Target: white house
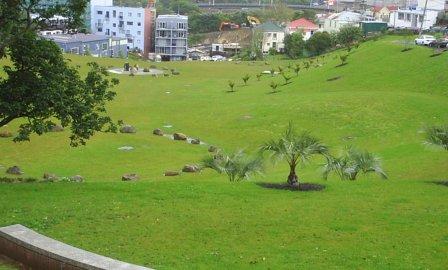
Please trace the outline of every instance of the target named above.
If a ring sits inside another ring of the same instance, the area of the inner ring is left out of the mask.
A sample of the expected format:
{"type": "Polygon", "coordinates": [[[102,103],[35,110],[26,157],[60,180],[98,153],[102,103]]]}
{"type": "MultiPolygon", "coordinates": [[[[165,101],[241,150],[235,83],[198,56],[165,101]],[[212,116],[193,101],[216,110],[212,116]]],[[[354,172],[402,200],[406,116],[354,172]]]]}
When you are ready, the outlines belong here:
{"type": "Polygon", "coordinates": [[[346,25],[359,26],[359,22],[363,20],[362,15],[358,13],[349,11],[342,11],[344,12],[332,14],[326,18],[325,19],[324,24],[322,28],[319,28],[320,31],[332,32],[336,32],[346,25]]]}
{"type": "Polygon", "coordinates": [[[129,49],[137,48],[142,51],[146,55],[153,50],[153,34],[155,15],[155,8],[149,5],[147,8],[123,7],[112,5],[112,0],[91,0],[91,32],[98,35],[104,35],[114,37],[126,38],[129,49]]]}
{"type": "Polygon", "coordinates": [[[303,40],[308,40],[319,28],[318,26],[311,21],[304,18],[300,18],[289,23],[286,28],[286,33],[291,34],[297,32],[301,32],[303,37],[303,40]]]}
{"type": "Polygon", "coordinates": [[[436,0],[428,0],[425,14],[424,9],[426,0],[418,0],[417,6],[412,8],[404,9],[399,9],[391,13],[388,25],[395,28],[420,29],[421,26],[424,31],[430,28],[436,24],[438,14],[444,11],[445,5],[444,1],[436,0]]]}
{"type": "Polygon", "coordinates": [[[255,28],[260,31],[261,31],[262,35],[262,45],[261,45],[263,54],[264,53],[268,53],[270,49],[274,49],[278,52],[283,52],[284,50],[284,46],[285,30],[279,26],[271,22],[267,22],[260,25],[255,28]]]}

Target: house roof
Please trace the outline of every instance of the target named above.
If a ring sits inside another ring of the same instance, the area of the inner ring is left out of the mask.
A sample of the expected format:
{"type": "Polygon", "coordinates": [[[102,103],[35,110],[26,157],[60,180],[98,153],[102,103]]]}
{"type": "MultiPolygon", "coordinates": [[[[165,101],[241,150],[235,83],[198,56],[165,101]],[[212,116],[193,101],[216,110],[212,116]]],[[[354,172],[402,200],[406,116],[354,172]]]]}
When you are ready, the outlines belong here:
{"type": "Polygon", "coordinates": [[[258,26],[257,25],[257,29],[259,29],[264,32],[284,32],[284,29],[276,24],[272,22],[266,22],[262,24],[258,26]]]}
{"type": "Polygon", "coordinates": [[[393,5],[389,5],[387,6],[375,6],[374,5],[373,10],[375,13],[380,11],[381,9],[386,8],[390,11],[394,11],[398,9],[398,7],[393,5]]]}
{"type": "Polygon", "coordinates": [[[289,23],[288,28],[291,29],[300,29],[313,30],[318,29],[318,26],[311,21],[304,18],[300,18],[302,19],[295,20],[289,23]]]}
{"type": "Polygon", "coordinates": [[[79,34],[63,34],[45,35],[41,36],[46,39],[52,40],[59,43],[66,43],[85,42],[102,41],[106,41],[110,40],[108,36],[89,34],[83,34],[77,33],[79,34]]]}
{"type": "Polygon", "coordinates": [[[360,21],[362,16],[361,14],[349,11],[343,11],[343,12],[335,14],[329,17],[328,18],[328,19],[340,21],[353,22],[358,22],[360,21]]]}

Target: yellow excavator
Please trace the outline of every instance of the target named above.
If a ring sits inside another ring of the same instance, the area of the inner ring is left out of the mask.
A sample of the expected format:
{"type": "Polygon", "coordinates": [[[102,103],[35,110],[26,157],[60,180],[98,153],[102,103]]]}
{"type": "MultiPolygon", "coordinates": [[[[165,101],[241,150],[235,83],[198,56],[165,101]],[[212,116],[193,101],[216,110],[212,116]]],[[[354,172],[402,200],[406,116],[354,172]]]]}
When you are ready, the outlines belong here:
{"type": "Polygon", "coordinates": [[[260,21],[257,17],[251,16],[247,16],[247,20],[250,24],[253,27],[258,25],[262,23],[260,21]]]}

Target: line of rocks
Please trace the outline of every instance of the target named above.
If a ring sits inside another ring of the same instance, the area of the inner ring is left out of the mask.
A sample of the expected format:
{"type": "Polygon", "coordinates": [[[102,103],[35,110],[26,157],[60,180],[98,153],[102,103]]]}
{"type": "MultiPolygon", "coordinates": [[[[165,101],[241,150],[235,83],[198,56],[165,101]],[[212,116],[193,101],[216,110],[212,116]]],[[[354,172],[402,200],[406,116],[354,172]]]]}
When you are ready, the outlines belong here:
{"type": "MultiPolygon", "coordinates": [[[[59,177],[56,175],[52,173],[44,173],[43,178],[43,182],[58,182],[62,181],[73,182],[83,182],[84,178],[80,175],[76,175],[69,177],[59,177]]],[[[20,167],[16,165],[11,167],[7,168],[6,173],[12,175],[23,175],[24,173],[20,167]]]]}

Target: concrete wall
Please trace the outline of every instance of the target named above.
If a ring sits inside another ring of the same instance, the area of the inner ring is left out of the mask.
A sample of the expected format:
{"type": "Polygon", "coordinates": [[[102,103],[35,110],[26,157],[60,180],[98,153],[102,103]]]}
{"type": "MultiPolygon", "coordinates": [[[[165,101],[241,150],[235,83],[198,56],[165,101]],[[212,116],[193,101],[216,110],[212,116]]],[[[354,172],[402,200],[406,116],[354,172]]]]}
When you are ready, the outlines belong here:
{"type": "Polygon", "coordinates": [[[147,270],[151,269],[119,261],[106,257],[102,256],[70,246],[39,234],[19,224],[0,228],[0,253],[26,266],[30,269],[55,270],[147,270]]]}

